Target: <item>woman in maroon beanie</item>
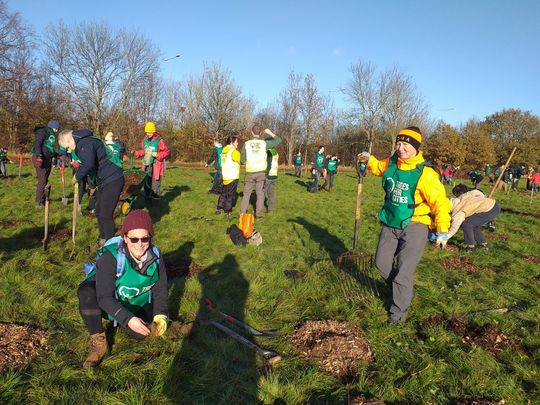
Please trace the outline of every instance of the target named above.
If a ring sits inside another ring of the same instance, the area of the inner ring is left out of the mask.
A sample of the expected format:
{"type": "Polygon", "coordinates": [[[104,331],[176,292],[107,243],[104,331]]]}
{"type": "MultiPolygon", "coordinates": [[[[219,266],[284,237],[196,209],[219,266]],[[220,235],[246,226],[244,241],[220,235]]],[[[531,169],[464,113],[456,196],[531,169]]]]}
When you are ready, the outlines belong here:
{"type": "Polygon", "coordinates": [[[168,318],[166,269],[158,248],[152,244],[151,240],[154,235],[152,220],[145,210],[134,210],[129,213],[121,227],[121,235],[108,240],[98,253],[98,258],[95,266],[89,266],[87,276],[78,288],[79,306],[81,316],[90,335],[91,350],[82,367],[96,367],[110,351],[102,324],[103,317],[121,325],[131,337],[141,340],[151,333],[148,324],[153,321],[155,335],[160,336],[166,331],[168,318]]]}

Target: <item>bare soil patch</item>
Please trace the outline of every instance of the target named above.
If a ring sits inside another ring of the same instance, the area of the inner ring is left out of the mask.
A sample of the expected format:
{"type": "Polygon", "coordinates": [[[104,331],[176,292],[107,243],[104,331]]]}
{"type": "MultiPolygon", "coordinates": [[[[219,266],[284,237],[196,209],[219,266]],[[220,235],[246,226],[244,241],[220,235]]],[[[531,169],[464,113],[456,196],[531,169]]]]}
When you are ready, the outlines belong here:
{"type": "Polygon", "coordinates": [[[32,223],[31,221],[27,220],[0,220],[0,227],[7,228],[15,227],[23,224],[32,223]]]}
{"type": "Polygon", "coordinates": [[[431,327],[441,325],[447,330],[455,333],[461,337],[463,341],[471,345],[480,347],[494,355],[498,354],[505,349],[509,349],[513,351],[523,351],[520,338],[510,337],[504,333],[496,326],[492,324],[487,324],[479,326],[466,322],[464,318],[458,316],[447,318],[440,315],[433,315],[424,322],[424,326],[431,327]]]}
{"type": "Polygon", "coordinates": [[[47,344],[48,336],[46,331],[30,325],[21,325],[6,323],[0,323],[0,374],[9,369],[22,369],[28,364],[42,351],[48,349],[47,344]]]}
{"type": "Polygon", "coordinates": [[[443,264],[445,268],[451,268],[466,271],[464,272],[473,273],[479,271],[480,269],[478,266],[470,262],[467,258],[459,256],[453,256],[444,259],[443,264]]]}
{"type": "Polygon", "coordinates": [[[502,405],[507,404],[505,400],[496,401],[498,400],[486,400],[482,399],[478,400],[470,399],[462,399],[460,400],[456,400],[458,401],[454,403],[457,405],[502,405]]]}
{"type": "Polygon", "coordinates": [[[364,337],[363,331],[359,328],[347,322],[331,320],[321,320],[319,321],[305,321],[300,323],[296,326],[296,330],[291,341],[302,357],[309,359],[314,359],[319,362],[322,369],[343,379],[353,378],[357,374],[356,363],[361,360],[371,362],[373,359],[373,354],[369,346],[364,337]]]}
{"type": "Polygon", "coordinates": [[[173,262],[166,263],[167,277],[170,279],[178,277],[189,277],[194,276],[204,271],[206,269],[199,265],[190,259],[185,259],[181,258],[176,260],[173,262]]]}
{"type": "Polygon", "coordinates": [[[506,241],[508,238],[507,236],[499,233],[493,232],[488,232],[486,233],[485,234],[486,238],[490,240],[506,241]]]}
{"type": "Polygon", "coordinates": [[[524,259],[527,261],[531,262],[535,264],[540,264],[540,257],[531,255],[525,255],[527,256],[523,256],[523,260],[524,259]]]}
{"type": "Polygon", "coordinates": [[[54,241],[58,240],[62,240],[71,238],[72,232],[70,229],[60,228],[62,229],[57,229],[48,235],[49,240],[54,241]]]}

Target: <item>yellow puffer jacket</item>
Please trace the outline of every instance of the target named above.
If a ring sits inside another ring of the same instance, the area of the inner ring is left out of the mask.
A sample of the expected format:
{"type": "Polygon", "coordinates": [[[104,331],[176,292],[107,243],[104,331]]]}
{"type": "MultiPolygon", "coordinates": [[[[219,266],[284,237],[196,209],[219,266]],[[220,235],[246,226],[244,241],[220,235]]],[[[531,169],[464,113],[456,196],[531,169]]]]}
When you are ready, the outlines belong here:
{"type": "MultiPolygon", "coordinates": [[[[450,202],[446,195],[445,188],[439,179],[439,175],[430,167],[425,167],[421,176],[420,176],[414,196],[416,207],[411,221],[425,224],[433,228],[430,212],[434,214],[434,224],[437,232],[448,232],[451,220],[450,214],[451,208],[450,202]]],[[[371,155],[368,164],[368,169],[372,174],[381,177],[388,167],[389,158],[380,161],[371,155]]],[[[402,159],[398,158],[397,163],[399,169],[407,171],[415,169],[417,165],[425,161],[421,151],[416,156],[408,159],[402,159]]]]}

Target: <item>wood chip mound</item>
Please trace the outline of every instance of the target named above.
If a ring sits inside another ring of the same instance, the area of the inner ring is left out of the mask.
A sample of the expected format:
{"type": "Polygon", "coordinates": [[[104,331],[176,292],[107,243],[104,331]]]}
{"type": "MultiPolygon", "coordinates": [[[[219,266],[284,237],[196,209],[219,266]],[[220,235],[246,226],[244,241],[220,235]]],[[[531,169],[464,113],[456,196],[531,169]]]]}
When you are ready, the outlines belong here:
{"type": "Polygon", "coordinates": [[[136,194],[138,187],[142,180],[142,176],[138,173],[132,173],[128,174],[124,174],[124,185],[120,195],[120,199],[124,199],[131,195],[136,194]]]}
{"type": "Polygon", "coordinates": [[[170,263],[166,263],[167,277],[170,279],[178,277],[192,277],[202,272],[206,269],[199,265],[190,259],[179,259],[170,263]]]}
{"type": "Polygon", "coordinates": [[[309,359],[314,359],[319,362],[322,369],[341,378],[353,378],[357,374],[356,363],[361,360],[370,362],[374,359],[372,352],[364,337],[363,331],[359,328],[347,322],[331,320],[321,320],[319,321],[305,321],[300,323],[296,326],[296,330],[292,338],[292,342],[302,357],[309,359]]]}
{"type": "Polygon", "coordinates": [[[447,319],[439,315],[435,315],[427,319],[424,323],[425,326],[431,326],[442,325],[447,330],[454,332],[462,338],[463,342],[480,347],[492,354],[496,355],[507,348],[513,351],[523,351],[520,339],[514,337],[510,337],[504,333],[496,326],[492,324],[487,324],[479,326],[466,322],[464,318],[456,316],[447,319]]]}
{"type": "Polygon", "coordinates": [[[458,400],[455,405],[502,405],[507,404],[505,400],[496,401],[498,400],[480,400],[468,399],[464,399],[462,400],[458,400]]]}
{"type": "Polygon", "coordinates": [[[443,264],[445,268],[451,268],[460,270],[464,271],[468,273],[473,273],[479,271],[480,267],[470,262],[467,258],[459,256],[454,256],[452,257],[448,257],[444,259],[443,264]]]}
{"type": "Polygon", "coordinates": [[[14,369],[18,370],[22,369],[28,364],[42,351],[48,349],[47,344],[48,336],[46,331],[30,325],[21,325],[6,323],[0,323],[0,374],[9,369],[14,369]]]}

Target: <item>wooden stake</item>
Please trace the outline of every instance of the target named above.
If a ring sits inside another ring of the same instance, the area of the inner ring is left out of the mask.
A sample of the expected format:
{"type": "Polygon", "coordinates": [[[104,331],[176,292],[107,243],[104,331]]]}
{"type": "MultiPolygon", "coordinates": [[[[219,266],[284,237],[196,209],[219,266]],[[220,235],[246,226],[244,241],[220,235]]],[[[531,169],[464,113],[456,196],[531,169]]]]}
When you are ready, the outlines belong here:
{"type": "Polygon", "coordinates": [[[502,169],[495,183],[492,188],[488,197],[490,199],[496,190],[505,172],[507,167],[513,156],[517,148],[518,147],[514,147],[510,155],[502,169]]]}

